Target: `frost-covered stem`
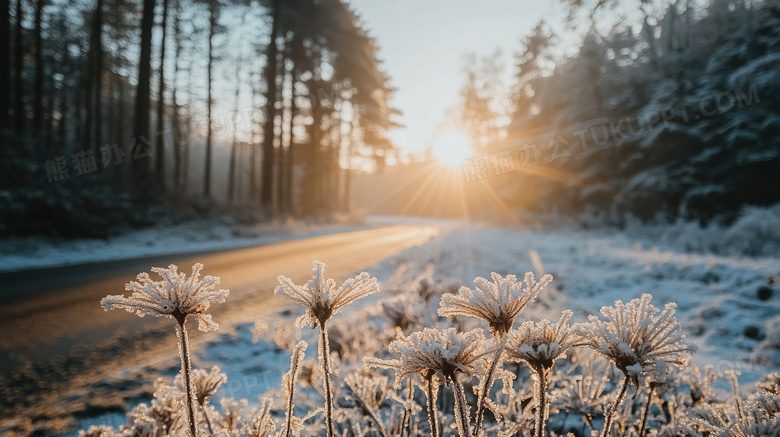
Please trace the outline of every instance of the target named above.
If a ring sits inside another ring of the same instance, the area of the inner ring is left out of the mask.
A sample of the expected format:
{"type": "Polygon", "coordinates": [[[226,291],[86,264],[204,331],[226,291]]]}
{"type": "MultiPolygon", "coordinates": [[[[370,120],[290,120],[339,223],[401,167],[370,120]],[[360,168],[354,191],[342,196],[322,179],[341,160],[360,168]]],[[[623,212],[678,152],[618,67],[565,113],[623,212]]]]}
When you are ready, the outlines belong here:
{"type": "Polygon", "coordinates": [[[647,401],[643,410],[639,434],[639,437],[643,437],[645,433],[646,429],[646,425],[647,419],[652,402],[653,395],[654,391],[654,387],[649,385],[647,397],[647,401]]]}
{"type": "Polygon", "coordinates": [[[456,419],[456,423],[460,437],[472,437],[470,426],[470,421],[468,409],[468,405],[466,401],[465,392],[463,387],[454,374],[450,377],[451,386],[453,391],[455,404],[454,407],[454,412],[456,419]]]}
{"type": "Polygon", "coordinates": [[[405,405],[404,415],[402,419],[401,437],[405,436],[404,435],[404,430],[405,428],[411,437],[411,419],[413,408],[414,385],[413,381],[409,378],[409,389],[406,406],[405,405]]]}
{"type": "Polygon", "coordinates": [[[292,353],[290,370],[289,375],[286,379],[286,389],[288,397],[287,401],[287,405],[285,425],[285,429],[282,435],[285,437],[289,437],[291,433],[294,410],[294,395],[295,383],[298,372],[300,359],[308,346],[307,342],[301,341],[296,344],[296,345],[292,353]]]}
{"type": "MultiPolygon", "coordinates": [[[[294,382],[290,386],[290,390],[287,405],[285,426],[284,437],[290,437],[292,425],[293,412],[294,404],[293,398],[294,386],[294,382]]],[[[291,377],[295,377],[292,374],[291,377]]]]}
{"type": "Polygon", "coordinates": [[[205,403],[199,405],[204,415],[208,430],[209,430],[209,434],[212,435],[214,434],[212,423],[210,417],[210,416],[205,406],[205,403]]]}
{"type": "Polygon", "coordinates": [[[333,437],[334,433],[333,428],[333,411],[332,394],[330,376],[329,342],[326,324],[321,322],[320,327],[320,336],[319,347],[320,357],[324,378],[326,421],[327,437],[333,437]]]}
{"type": "Polygon", "coordinates": [[[616,411],[622,403],[625,397],[628,387],[631,382],[630,376],[626,375],[626,377],[623,381],[621,389],[616,399],[609,407],[605,415],[605,420],[604,427],[601,434],[601,437],[607,437],[610,432],[614,415],[616,411]]]}
{"type": "Polygon", "coordinates": [[[496,369],[499,367],[502,355],[506,345],[507,337],[504,336],[494,356],[483,383],[480,389],[479,395],[477,403],[476,421],[474,435],[478,437],[480,436],[484,411],[489,392],[492,387],[496,369]]]}
{"type": "Polygon", "coordinates": [[[739,386],[737,377],[739,373],[734,371],[727,371],[727,377],[732,387],[733,392],[738,414],[740,419],[743,419],[745,416],[742,406],[739,393],[739,386]]]}
{"type": "Polygon", "coordinates": [[[435,395],[433,379],[433,374],[425,377],[426,395],[426,400],[431,437],[438,437],[438,421],[435,403],[435,395]]]}
{"type": "Polygon", "coordinates": [[[190,430],[192,437],[198,437],[197,428],[195,404],[195,396],[191,373],[191,364],[188,341],[187,331],[185,325],[187,316],[183,314],[179,314],[174,316],[178,323],[177,328],[177,332],[179,339],[179,351],[181,362],[181,370],[184,380],[186,391],[188,418],[190,430]]]}
{"type": "Polygon", "coordinates": [[[547,376],[548,370],[540,367],[539,369],[534,369],[537,379],[535,386],[536,391],[535,395],[536,399],[536,412],[535,437],[544,437],[548,410],[548,403],[546,394],[548,385],[547,376]]]}

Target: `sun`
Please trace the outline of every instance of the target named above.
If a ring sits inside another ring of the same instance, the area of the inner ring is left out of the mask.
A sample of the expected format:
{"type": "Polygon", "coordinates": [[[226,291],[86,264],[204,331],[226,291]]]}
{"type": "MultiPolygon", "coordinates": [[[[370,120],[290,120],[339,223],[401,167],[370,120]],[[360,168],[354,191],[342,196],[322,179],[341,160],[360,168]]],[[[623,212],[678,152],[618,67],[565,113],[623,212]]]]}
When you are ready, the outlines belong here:
{"type": "Polygon", "coordinates": [[[433,141],[432,150],[432,154],[443,164],[449,167],[458,168],[462,165],[465,160],[471,157],[473,153],[470,146],[471,142],[468,136],[460,130],[453,129],[449,129],[439,134],[433,141]]]}

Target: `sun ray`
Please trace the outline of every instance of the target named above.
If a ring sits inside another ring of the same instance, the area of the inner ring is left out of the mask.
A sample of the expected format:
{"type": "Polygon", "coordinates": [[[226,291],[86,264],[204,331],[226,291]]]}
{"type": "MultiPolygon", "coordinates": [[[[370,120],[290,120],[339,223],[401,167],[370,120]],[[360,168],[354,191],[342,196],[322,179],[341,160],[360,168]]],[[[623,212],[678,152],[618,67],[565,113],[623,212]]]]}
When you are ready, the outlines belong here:
{"type": "Polygon", "coordinates": [[[431,183],[433,179],[442,169],[436,168],[431,172],[423,183],[416,189],[414,193],[409,199],[401,210],[399,214],[402,215],[406,214],[414,204],[414,202],[425,190],[427,186],[431,183]]]}

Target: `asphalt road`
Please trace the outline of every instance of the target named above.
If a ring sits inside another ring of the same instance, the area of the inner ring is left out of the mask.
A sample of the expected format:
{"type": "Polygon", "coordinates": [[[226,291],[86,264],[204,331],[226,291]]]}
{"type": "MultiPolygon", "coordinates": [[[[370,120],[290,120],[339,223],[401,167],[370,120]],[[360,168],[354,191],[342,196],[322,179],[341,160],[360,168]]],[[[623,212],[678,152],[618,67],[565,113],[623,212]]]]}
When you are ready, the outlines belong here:
{"type": "MultiPolygon", "coordinates": [[[[151,267],[176,264],[186,272],[195,261],[205,264],[203,273],[221,276],[221,287],[231,289],[226,303],[214,305],[209,311],[220,325],[228,328],[236,323],[256,320],[266,314],[290,307],[273,295],[277,275],[283,274],[301,283],[309,277],[312,261],[316,259],[326,262],[328,277],[339,278],[372,265],[406,248],[423,243],[440,232],[436,227],[423,225],[394,225],[374,229],[342,233],[234,250],[197,254],[165,256],[24,271],[0,274],[0,412],[0,418],[36,415],[52,418],[58,414],[53,402],[66,398],[81,387],[87,386],[128,366],[157,359],[175,352],[171,320],[151,317],[140,318],[124,311],[103,311],[98,302],[106,294],[124,294],[124,284],[151,267]]],[[[214,333],[190,335],[194,342],[208,340],[214,333]]]]}

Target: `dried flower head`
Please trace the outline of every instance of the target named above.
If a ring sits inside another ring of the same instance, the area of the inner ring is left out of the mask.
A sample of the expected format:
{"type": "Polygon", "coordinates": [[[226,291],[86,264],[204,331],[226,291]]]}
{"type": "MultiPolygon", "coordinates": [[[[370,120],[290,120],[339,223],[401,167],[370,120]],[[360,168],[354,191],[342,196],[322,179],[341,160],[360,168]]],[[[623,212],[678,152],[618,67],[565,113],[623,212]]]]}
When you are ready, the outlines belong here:
{"type": "Polygon", "coordinates": [[[758,390],[773,394],[773,395],[780,396],[780,375],[777,371],[763,375],[762,380],[756,384],[758,390]]]}
{"type": "Polygon", "coordinates": [[[359,400],[365,406],[376,410],[380,408],[385,401],[390,395],[390,390],[391,386],[388,381],[388,378],[377,373],[364,368],[361,368],[347,375],[344,380],[345,384],[359,400]]]}
{"type": "Polygon", "coordinates": [[[242,423],[243,411],[248,407],[248,401],[245,399],[238,400],[229,398],[220,398],[220,404],[222,408],[222,412],[218,417],[218,421],[223,430],[230,432],[234,432],[240,430],[244,424],[242,423]]]}
{"type": "Polygon", "coordinates": [[[662,312],[657,315],[659,310],[650,303],[652,298],[651,294],[643,294],[640,299],[633,299],[627,304],[617,300],[614,307],[602,307],[601,312],[606,321],[592,315],[589,318],[590,322],[582,327],[580,335],[586,345],[596,350],[613,362],[626,376],[630,376],[635,384],[640,374],[652,371],[659,359],[683,369],[689,362],[691,353],[695,351],[695,345],[687,344],[680,324],[674,316],[676,305],[672,303],[667,304],[662,312]]]}
{"type": "Polygon", "coordinates": [[[606,385],[609,381],[609,377],[605,375],[595,376],[574,375],[562,381],[562,387],[555,397],[554,406],[561,410],[581,415],[587,417],[591,417],[603,414],[603,406],[607,404],[609,399],[608,394],[604,392],[606,385]]]}
{"type": "Polygon", "coordinates": [[[251,424],[245,424],[242,430],[242,435],[257,437],[270,437],[275,435],[276,427],[272,417],[271,408],[271,398],[265,397],[260,400],[260,406],[254,409],[253,410],[251,416],[251,424]]]}
{"type": "Polygon", "coordinates": [[[148,429],[153,431],[152,436],[170,434],[185,433],[186,417],[185,394],[177,387],[166,384],[161,378],[155,382],[155,389],[151,405],[143,403],[138,405],[127,414],[128,422],[127,427],[134,431],[136,435],[146,435],[138,431],[148,429]]]}
{"type": "Polygon", "coordinates": [[[364,363],[369,367],[382,367],[394,369],[396,378],[395,386],[399,389],[402,379],[415,374],[421,374],[428,380],[434,375],[443,381],[450,381],[458,374],[472,376],[480,372],[485,365],[485,357],[496,349],[493,341],[485,339],[483,331],[477,329],[459,334],[455,328],[441,330],[434,328],[426,328],[416,332],[407,337],[400,333],[396,339],[389,346],[390,351],[401,356],[396,360],[382,360],[371,357],[364,357],[364,363]]]}
{"type": "Polygon", "coordinates": [[[422,308],[420,303],[417,299],[413,299],[410,294],[403,294],[381,301],[376,309],[372,310],[372,314],[385,318],[392,324],[393,328],[397,328],[406,332],[416,325],[422,324],[424,318],[422,308]]]}
{"type": "Polygon", "coordinates": [[[325,279],[324,274],[325,264],[319,261],[313,261],[312,279],[302,286],[295,285],[290,278],[280,275],[278,279],[280,285],[275,288],[275,295],[285,297],[306,307],[306,314],[297,320],[296,324],[300,327],[310,322],[312,329],[322,325],[343,307],[361,298],[380,291],[380,287],[376,278],[370,276],[367,272],[363,272],[355,277],[345,281],[342,286],[336,289],[335,279],[325,279]]]}
{"type": "Polygon", "coordinates": [[[461,287],[456,295],[451,293],[443,295],[438,312],[439,316],[468,316],[481,318],[487,321],[494,336],[501,337],[511,329],[517,316],[552,280],[552,275],[544,275],[537,284],[533,272],[526,273],[523,282],[517,282],[516,275],[508,275],[504,278],[496,272],[491,273],[492,282],[482,277],[478,277],[474,280],[475,288],[461,287]]]}
{"type": "Polygon", "coordinates": [[[567,352],[574,344],[577,339],[574,330],[568,322],[572,316],[572,312],[566,309],[557,323],[553,323],[545,319],[537,322],[531,321],[524,322],[515,330],[509,331],[505,353],[510,361],[525,362],[536,371],[545,371],[551,368],[557,359],[565,357],[567,352]]]}
{"type": "Polygon", "coordinates": [[[119,435],[114,430],[112,427],[104,425],[91,425],[87,431],[83,430],[79,431],[78,437],[115,437],[119,435]]]}
{"type": "Polygon", "coordinates": [[[212,303],[223,303],[230,292],[226,289],[214,290],[219,283],[219,277],[207,275],[201,279],[199,274],[204,265],[197,263],[192,266],[192,272],[189,277],[184,273],[178,272],[178,267],[172,264],[167,268],[154,267],[150,270],[163,278],[159,281],[153,281],[147,273],[140,273],[137,277],[137,281],[131,281],[125,285],[125,289],[133,293],[127,298],[123,295],[108,295],[101,300],[101,305],[104,310],[124,309],[141,317],[148,315],[159,317],[171,317],[182,323],[186,316],[193,315],[198,319],[200,330],[206,332],[217,329],[218,325],[212,320],[211,316],[205,313],[212,303]]]}
{"type": "MultiPolygon", "coordinates": [[[[213,366],[209,372],[204,369],[194,369],[192,372],[192,382],[194,386],[196,399],[199,405],[203,406],[209,398],[215,394],[221,385],[227,382],[227,375],[221,372],[219,366],[213,366]]],[[[175,377],[175,384],[184,391],[184,382],[181,373],[175,377]]]]}

